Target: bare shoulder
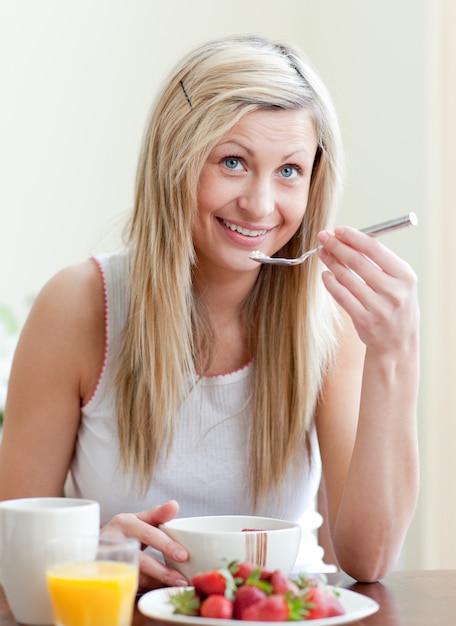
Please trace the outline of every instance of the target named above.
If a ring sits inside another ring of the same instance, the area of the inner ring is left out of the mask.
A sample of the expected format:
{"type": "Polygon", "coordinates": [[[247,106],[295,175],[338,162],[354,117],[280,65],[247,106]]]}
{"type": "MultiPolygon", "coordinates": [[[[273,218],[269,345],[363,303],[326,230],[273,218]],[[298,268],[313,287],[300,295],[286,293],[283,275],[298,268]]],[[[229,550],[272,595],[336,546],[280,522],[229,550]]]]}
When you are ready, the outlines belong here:
{"type": "Polygon", "coordinates": [[[103,362],[104,346],[104,307],[103,284],[99,270],[94,261],[88,261],[62,269],[46,283],[36,298],[22,333],[18,348],[18,359],[22,353],[29,359],[36,355],[53,367],[58,366],[59,371],[68,373],[67,382],[73,379],[73,384],[78,387],[78,392],[82,403],[93,391],[103,362]]]}
{"type": "Polygon", "coordinates": [[[53,311],[57,314],[66,308],[72,316],[89,316],[103,310],[103,285],[99,270],[95,262],[90,260],[78,264],[69,266],[61,270],[46,283],[36,299],[35,308],[49,307],[48,313],[53,311]]]}

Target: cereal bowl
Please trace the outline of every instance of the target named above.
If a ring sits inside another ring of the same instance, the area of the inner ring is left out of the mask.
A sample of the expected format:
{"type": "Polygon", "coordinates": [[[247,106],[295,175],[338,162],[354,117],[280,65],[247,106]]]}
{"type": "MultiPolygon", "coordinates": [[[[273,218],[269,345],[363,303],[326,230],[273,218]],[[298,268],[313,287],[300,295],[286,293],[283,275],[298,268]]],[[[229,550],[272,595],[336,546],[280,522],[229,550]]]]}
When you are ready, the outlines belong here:
{"type": "Polygon", "coordinates": [[[299,548],[301,536],[301,526],[297,523],[273,518],[256,516],[222,515],[185,518],[176,518],[169,522],[160,525],[160,529],[187,549],[190,558],[185,562],[177,562],[165,556],[167,565],[179,571],[189,580],[198,573],[226,566],[233,561],[253,563],[258,566],[272,570],[279,569],[287,575],[291,572],[295,563],[299,548]]]}

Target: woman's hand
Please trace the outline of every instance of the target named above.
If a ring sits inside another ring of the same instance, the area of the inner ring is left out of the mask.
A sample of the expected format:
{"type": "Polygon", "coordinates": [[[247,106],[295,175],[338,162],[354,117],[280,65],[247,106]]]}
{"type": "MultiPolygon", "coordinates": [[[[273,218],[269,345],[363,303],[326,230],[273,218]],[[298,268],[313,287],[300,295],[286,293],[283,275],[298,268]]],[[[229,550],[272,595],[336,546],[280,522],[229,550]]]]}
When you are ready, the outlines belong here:
{"type": "Polygon", "coordinates": [[[333,235],[326,231],[319,233],[319,242],[323,245],[318,255],[330,271],[323,273],[323,279],[326,287],[337,302],[350,316],[361,339],[369,349],[376,353],[398,350],[407,346],[408,339],[416,339],[419,316],[416,291],[416,276],[408,264],[374,238],[352,228],[346,227],[338,227],[333,235]]]}
{"type": "Polygon", "coordinates": [[[174,518],[180,508],[176,501],[172,500],[166,503],[140,513],[118,514],[107,524],[102,529],[102,533],[112,534],[120,533],[127,537],[137,538],[141,543],[139,589],[148,589],[163,586],[183,586],[188,585],[188,581],[177,571],[166,566],[144,551],[146,547],[151,547],[178,561],[185,561],[189,558],[187,551],[180,545],[159,529],[158,526],[174,518]]]}

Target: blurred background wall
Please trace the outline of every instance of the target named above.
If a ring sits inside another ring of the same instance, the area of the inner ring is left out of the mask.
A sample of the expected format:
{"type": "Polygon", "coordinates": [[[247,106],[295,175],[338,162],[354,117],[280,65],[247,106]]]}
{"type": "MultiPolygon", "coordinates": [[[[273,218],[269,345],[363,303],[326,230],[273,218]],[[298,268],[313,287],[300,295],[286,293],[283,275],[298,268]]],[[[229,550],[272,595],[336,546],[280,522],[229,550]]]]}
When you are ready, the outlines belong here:
{"type": "Polygon", "coordinates": [[[456,546],[453,540],[456,506],[452,477],[456,472],[452,368],[456,344],[452,311],[455,300],[453,225],[455,142],[456,47],[451,36],[456,17],[453,0],[289,0],[285,3],[270,3],[263,0],[232,0],[228,3],[195,0],[0,0],[0,309],[11,311],[20,327],[36,292],[57,269],[119,245],[121,228],[132,204],[135,170],[145,120],[158,85],[177,60],[192,46],[219,35],[241,32],[256,32],[295,43],[304,49],[330,88],[339,113],[348,161],[346,192],[338,221],[360,227],[415,210],[420,220],[418,228],[390,235],[384,241],[411,263],[419,277],[422,318],[422,382],[419,413],[422,475],[421,499],[399,566],[410,567],[456,567],[456,546]]]}

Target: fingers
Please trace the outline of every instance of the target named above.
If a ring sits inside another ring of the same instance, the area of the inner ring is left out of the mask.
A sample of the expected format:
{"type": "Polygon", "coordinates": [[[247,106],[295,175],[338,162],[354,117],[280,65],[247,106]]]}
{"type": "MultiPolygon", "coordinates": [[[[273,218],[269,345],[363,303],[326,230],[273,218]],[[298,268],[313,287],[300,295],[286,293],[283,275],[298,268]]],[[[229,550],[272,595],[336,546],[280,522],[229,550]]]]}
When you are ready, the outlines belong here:
{"type": "Polygon", "coordinates": [[[359,286],[359,283],[353,280],[353,274],[361,279],[374,290],[381,291],[381,287],[390,285],[389,278],[402,280],[410,284],[415,282],[416,278],[409,265],[380,242],[374,238],[352,228],[344,227],[338,227],[333,235],[325,230],[319,234],[319,241],[322,246],[320,257],[342,283],[347,282],[351,285],[359,286]]]}
{"type": "Polygon", "coordinates": [[[177,514],[179,510],[179,504],[174,500],[167,501],[168,502],[142,512],[136,514],[138,518],[150,524],[157,525],[164,523],[173,519],[177,514]]]}
{"type": "MultiPolygon", "coordinates": [[[[143,549],[149,546],[176,561],[181,562],[188,560],[188,554],[184,547],[179,544],[158,528],[159,525],[174,518],[178,511],[178,504],[174,500],[137,514],[129,513],[118,514],[102,529],[102,533],[120,533],[128,537],[133,537],[140,541],[143,549]]],[[[165,565],[146,552],[142,552],[140,556],[140,580],[142,585],[153,580],[158,581],[165,585],[174,586],[180,586],[188,584],[184,577],[177,571],[165,565]]]]}
{"type": "Polygon", "coordinates": [[[361,278],[368,284],[378,279],[378,269],[380,268],[385,275],[398,278],[410,270],[409,265],[376,239],[352,228],[346,227],[338,227],[333,235],[325,230],[319,234],[319,241],[323,246],[322,253],[327,252],[333,257],[333,261],[337,260],[361,278]]]}
{"type": "Polygon", "coordinates": [[[318,255],[330,271],[322,273],[324,284],[334,298],[349,314],[362,340],[367,344],[374,342],[378,345],[385,345],[385,339],[390,339],[390,346],[398,345],[394,341],[404,337],[408,326],[411,330],[417,323],[416,276],[407,263],[401,259],[377,240],[352,228],[342,227],[336,229],[334,235],[324,231],[319,234],[319,241],[322,247],[318,255]]]}
{"type": "Polygon", "coordinates": [[[111,533],[116,530],[120,530],[125,536],[134,537],[140,541],[143,546],[148,546],[152,547],[177,561],[185,561],[188,557],[187,551],[179,544],[158,528],[145,521],[141,520],[137,514],[117,514],[111,521],[102,531],[111,533]]]}
{"type": "Polygon", "coordinates": [[[140,589],[148,589],[160,586],[187,586],[189,583],[182,574],[162,563],[146,552],[141,552],[139,566],[140,570],[139,583],[138,585],[140,589]]]}

